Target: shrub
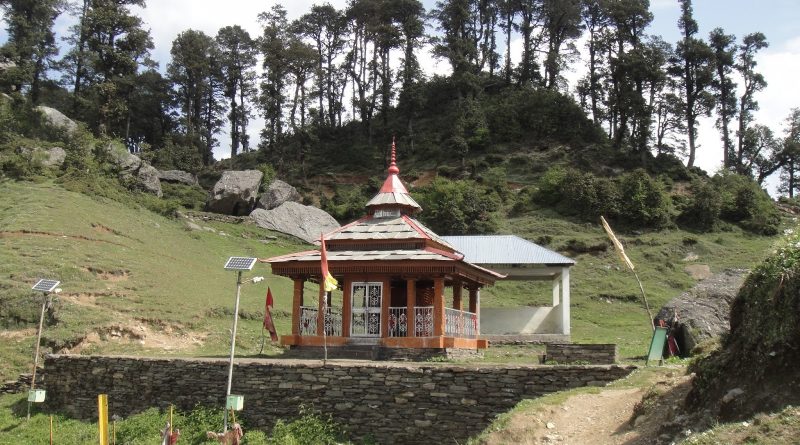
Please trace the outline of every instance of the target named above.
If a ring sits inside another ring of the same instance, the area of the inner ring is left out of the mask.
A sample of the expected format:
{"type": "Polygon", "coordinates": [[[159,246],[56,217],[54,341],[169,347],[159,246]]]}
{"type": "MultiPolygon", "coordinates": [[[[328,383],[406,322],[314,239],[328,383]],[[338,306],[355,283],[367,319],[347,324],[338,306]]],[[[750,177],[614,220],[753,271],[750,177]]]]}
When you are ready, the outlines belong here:
{"type": "Polygon", "coordinates": [[[682,225],[702,231],[713,231],[718,225],[720,221],[720,215],[722,207],[722,197],[719,191],[714,185],[702,180],[696,179],[691,183],[691,190],[692,194],[686,206],[679,217],[679,221],[682,225]]]}
{"type": "Polygon", "coordinates": [[[414,198],[420,203],[424,210],[420,215],[422,222],[439,234],[479,234],[495,232],[497,228],[496,213],[500,206],[499,199],[496,194],[491,192],[472,181],[464,180],[453,181],[442,178],[436,178],[430,185],[416,189],[413,193],[414,198]]]}
{"type": "Polygon", "coordinates": [[[272,430],[272,437],[268,439],[266,443],[273,445],[322,445],[335,444],[343,442],[343,429],[338,425],[329,417],[326,418],[304,407],[301,407],[301,417],[291,422],[287,423],[282,420],[278,420],[272,430]]]}
{"type": "Polygon", "coordinates": [[[197,185],[190,186],[185,184],[174,184],[163,182],[161,184],[164,200],[170,200],[175,201],[183,208],[195,210],[203,210],[207,196],[207,192],[197,185]]]}
{"type": "Polygon", "coordinates": [[[739,223],[744,229],[757,234],[768,235],[776,235],[779,231],[780,217],[777,209],[767,193],[753,180],[744,176],[726,172],[723,172],[712,177],[712,182],[721,195],[721,208],[720,215],[722,219],[730,222],[739,223]]]}
{"type": "Polygon", "coordinates": [[[658,229],[666,227],[671,221],[671,201],[669,195],[665,192],[661,183],[650,177],[643,169],[638,169],[633,172],[624,175],[621,179],[619,185],[619,194],[622,198],[620,202],[619,215],[621,222],[632,227],[648,227],[658,229]]]}
{"type": "Polygon", "coordinates": [[[550,206],[554,205],[562,199],[562,188],[567,175],[567,170],[559,166],[549,168],[539,179],[538,182],[538,189],[534,196],[535,202],[550,206]]]}

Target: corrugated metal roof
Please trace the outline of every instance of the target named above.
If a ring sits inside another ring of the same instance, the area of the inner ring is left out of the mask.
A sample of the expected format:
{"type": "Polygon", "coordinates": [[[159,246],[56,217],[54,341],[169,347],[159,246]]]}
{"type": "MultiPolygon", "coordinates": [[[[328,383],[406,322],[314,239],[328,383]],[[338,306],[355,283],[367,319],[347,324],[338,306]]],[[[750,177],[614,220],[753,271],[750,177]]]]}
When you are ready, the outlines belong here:
{"type": "Polygon", "coordinates": [[[442,237],[459,251],[465,255],[464,260],[470,263],[487,265],[516,264],[539,264],[570,265],[575,264],[574,260],[524,239],[513,235],[480,235],[478,236],[448,236],[442,237]]]}

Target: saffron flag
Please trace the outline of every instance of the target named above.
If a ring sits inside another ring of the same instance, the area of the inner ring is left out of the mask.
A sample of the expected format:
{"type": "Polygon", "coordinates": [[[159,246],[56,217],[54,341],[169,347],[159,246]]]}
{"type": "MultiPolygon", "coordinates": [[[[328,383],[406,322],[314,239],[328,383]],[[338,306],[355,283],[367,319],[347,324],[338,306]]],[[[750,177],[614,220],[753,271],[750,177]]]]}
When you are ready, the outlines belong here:
{"type": "Polygon", "coordinates": [[[270,334],[271,340],[276,343],[279,339],[272,319],[271,313],[269,308],[273,306],[273,298],[271,292],[271,290],[268,286],[268,291],[267,291],[265,308],[263,326],[270,334]]]}
{"type": "Polygon", "coordinates": [[[601,222],[606,232],[614,245],[615,249],[622,260],[633,272],[634,266],[626,254],[622,245],[613,232],[606,220],[601,216],[601,222]]]}
{"type": "Polygon", "coordinates": [[[320,241],[321,239],[321,284],[324,288],[325,292],[330,292],[336,289],[338,285],[338,281],[330,274],[328,267],[327,260],[327,256],[324,238],[321,234],[320,241]]]}

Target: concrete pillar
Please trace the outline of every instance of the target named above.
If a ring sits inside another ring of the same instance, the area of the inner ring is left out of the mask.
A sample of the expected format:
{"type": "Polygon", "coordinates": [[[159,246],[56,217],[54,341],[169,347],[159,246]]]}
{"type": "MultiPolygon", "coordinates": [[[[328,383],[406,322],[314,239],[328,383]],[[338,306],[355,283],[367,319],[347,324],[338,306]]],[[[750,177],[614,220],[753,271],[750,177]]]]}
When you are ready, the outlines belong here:
{"type": "Polygon", "coordinates": [[[293,280],[294,284],[292,315],[292,335],[300,335],[300,328],[301,308],[303,304],[303,298],[304,280],[297,278],[293,280]]]}
{"type": "Polygon", "coordinates": [[[433,310],[434,314],[434,336],[443,336],[445,331],[445,318],[444,293],[444,278],[434,278],[434,306],[433,310]]]}
{"type": "Polygon", "coordinates": [[[342,326],[342,337],[350,337],[352,315],[352,280],[348,278],[345,278],[343,284],[342,326]]]}
{"type": "Polygon", "coordinates": [[[562,333],[565,335],[570,335],[570,271],[569,267],[565,267],[562,269],[561,280],[561,285],[562,289],[561,292],[562,296],[561,303],[561,315],[562,333]]]}
{"type": "Polygon", "coordinates": [[[408,279],[407,282],[407,337],[416,337],[416,314],[415,310],[416,304],[416,280],[412,279],[408,279]]]}
{"type": "Polygon", "coordinates": [[[560,299],[560,284],[561,276],[557,275],[553,278],[552,299],[553,302],[551,306],[555,307],[559,305],[560,299]]]}

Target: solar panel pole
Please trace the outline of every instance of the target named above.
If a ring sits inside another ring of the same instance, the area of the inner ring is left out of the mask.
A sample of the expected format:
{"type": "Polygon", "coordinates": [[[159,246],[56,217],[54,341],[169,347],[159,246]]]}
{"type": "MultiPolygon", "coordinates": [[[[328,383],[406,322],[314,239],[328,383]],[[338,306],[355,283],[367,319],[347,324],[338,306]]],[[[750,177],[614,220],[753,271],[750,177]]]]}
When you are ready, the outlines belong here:
{"type": "MultiPolygon", "coordinates": [[[[43,326],[44,315],[48,304],[50,292],[55,291],[57,292],[61,289],[55,289],[61,282],[53,280],[39,280],[33,287],[34,290],[39,290],[43,291],[43,300],[37,334],[37,338],[35,348],[32,376],[30,391],[34,391],[36,382],[36,374],[38,366],[40,347],[40,343],[43,326]]],[[[31,403],[30,396],[29,398],[27,408],[27,415],[26,420],[30,420],[31,403]]]]}
{"type": "Polygon", "coordinates": [[[232,325],[231,341],[229,365],[226,395],[226,405],[224,413],[224,419],[223,432],[227,432],[228,428],[228,413],[227,402],[228,398],[231,394],[232,381],[234,357],[235,345],[240,297],[242,271],[240,269],[237,274],[237,289],[234,310],[233,327],[232,325]]]}

